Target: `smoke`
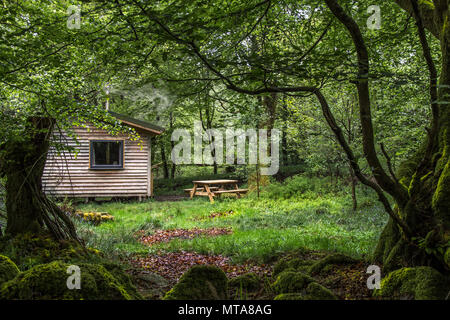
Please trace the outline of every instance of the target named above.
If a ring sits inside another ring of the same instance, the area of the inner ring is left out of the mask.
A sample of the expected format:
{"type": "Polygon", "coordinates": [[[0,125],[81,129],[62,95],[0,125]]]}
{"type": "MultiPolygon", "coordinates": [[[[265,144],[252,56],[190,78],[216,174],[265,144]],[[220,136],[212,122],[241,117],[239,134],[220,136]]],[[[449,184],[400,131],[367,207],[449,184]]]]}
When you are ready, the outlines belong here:
{"type": "Polygon", "coordinates": [[[172,105],[173,99],[166,89],[156,87],[152,84],[147,84],[140,87],[136,87],[131,89],[126,89],[110,87],[108,88],[110,96],[122,97],[128,101],[133,112],[133,116],[146,119],[149,115],[157,121],[162,126],[167,120],[168,111],[172,105]]]}

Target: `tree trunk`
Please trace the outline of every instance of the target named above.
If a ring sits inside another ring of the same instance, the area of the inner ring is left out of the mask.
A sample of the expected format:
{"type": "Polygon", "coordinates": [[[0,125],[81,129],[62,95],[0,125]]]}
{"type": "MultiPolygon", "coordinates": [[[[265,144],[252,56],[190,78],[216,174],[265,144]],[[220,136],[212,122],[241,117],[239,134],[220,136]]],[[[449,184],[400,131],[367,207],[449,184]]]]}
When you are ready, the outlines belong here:
{"type": "Polygon", "coordinates": [[[352,202],[352,210],[355,211],[357,210],[357,206],[356,187],[356,178],[352,169],[351,164],[349,168],[351,182],[351,186],[352,202]]]}
{"type": "MultiPolygon", "coordinates": [[[[450,9],[447,1],[421,2],[406,0],[395,0],[400,6],[414,16],[418,29],[419,38],[430,75],[430,95],[432,115],[431,128],[428,132],[428,139],[412,159],[401,165],[397,173],[398,177],[388,175],[380,164],[375,148],[370,106],[369,83],[368,79],[370,61],[363,37],[358,25],[335,0],[326,0],[327,5],[333,13],[348,30],[355,46],[358,58],[358,79],[355,83],[358,91],[360,116],[362,127],[364,155],[378,184],[373,184],[357,171],[354,172],[362,182],[370,186],[375,190],[390,216],[390,220],[382,233],[374,255],[375,260],[383,263],[384,271],[388,272],[401,267],[427,265],[444,272],[450,271],[450,156],[449,152],[450,136],[450,36],[450,9]],[[442,65],[439,85],[437,85],[437,73],[427,41],[424,28],[428,30],[441,41],[442,65]],[[393,211],[381,189],[392,196],[396,204],[393,211]]],[[[328,120],[350,159],[353,168],[359,170],[351,151],[343,140],[334,120],[329,114],[329,110],[324,110],[328,120]]]]}
{"type": "MultiPolygon", "coordinates": [[[[390,221],[382,233],[375,254],[375,259],[383,262],[388,271],[403,266],[430,265],[442,271],[450,270],[449,252],[450,252],[450,152],[450,59],[450,28],[449,24],[444,24],[440,36],[442,59],[442,69],[437,94],[438,103],[432,101],[433,112],[433,119],[428,136],[428,140],[414,157],[401,165],[398,171],[398,175],[401,182],[408,187],[409,199],[407,203],[401,206],[397,205],[397,210],[410,227],[416,238],[421,239],[420,242],[412,244],[406,241],[399,230],[390,221]]],[[[450,14],[448,8],[442,13],[446,21],[450,14]]]]}
{"type": "MultiPolygon", "coordinates": [[[[172,180],[175,178],[176,166],[175,162],[172,162],[171,168],[170,177],[172,180]]],[[[174,122],[173,112],[170,112],[170,129],[170,133],[173,133],[173,120],[174,122]]],[[[171,150],[175,149],[174,148],[174,141],[171,140],[171,150]]]]}
{"type": "Polygon", "coordinates": [[[74,226],[69,218],[52,202],[47,198],[42,189],[42,176],[49,147],[50,136],[55,122],[51,118],[33,117],[28,120],[23,134],[19,137],[7,141],[0,146],[1,159],[0,173],[6,176],[6,198],[7,224],[5,233],[12,236],[27,233],[38,234],[46,229],[57,239],[64,239],[71,238],[78,241],[74,226]]]}
{"type": "Polygon", "coordinates": [[[167,162],[166,154],[165,152],[164,143],[162,139],[160,139],[161,161],[162,159],[163,166],[163,170],[164,178],[167,179],[169,178],[169,170],[167,162]]]}
{"type": "Polygon", "coordinates": [[[53,122],[47,118],[33,118],[29,122],[33,127],[26,129],[31,134],[22,136],[20,140],[16,141],[9,141],[4,145],[3,150],[5,159],[2,169],[6,174],[6,197],[7,225],[5,233],[14,236],[21,233],[39,233],[42,229],[43,223],[41,215],[42,208],[38,203],[43,196],[41,179],[49,146],[49,135],[53,126],[53,122]]]}

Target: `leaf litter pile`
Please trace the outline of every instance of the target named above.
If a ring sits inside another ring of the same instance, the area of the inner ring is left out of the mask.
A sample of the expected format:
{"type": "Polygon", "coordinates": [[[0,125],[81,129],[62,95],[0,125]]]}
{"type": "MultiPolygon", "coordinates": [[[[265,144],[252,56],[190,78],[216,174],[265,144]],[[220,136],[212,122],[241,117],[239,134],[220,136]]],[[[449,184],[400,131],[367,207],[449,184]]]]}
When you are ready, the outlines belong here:
{"type": "MultiPolygon", "coordinates": [[[[228,277],[233,277],[250,272],[254,272],[261,276],[271,274],[271,267],[267,265],[257,265],[249,263],[243,264],[232,264],[230,258],[220,255],[205,255],[193,252],[181,251],[141,256],[132,258],[131,262],[134,267],[157,273],[167,279],[172,284],[176,283],[182,275],[190,268],[195,265],[214,265],[220,268],[226,273],[228,277]]],[[[232,233],[232,228],[220,228],[214,227],[205,229],[198,228],[188,229],[179,229],[157,230],[151,235],[138,234],[140,241],[145,244],[150,246],[162,242],[168,242],[173,239],[182,239],[189,240],[201,236],[206,236],[211,237],[215,236],[228,235],[232,233]]],[[[226,213],[231,215],[232,211],[226,213]]]]}
{"type": "Polygon", "coordinates": [[[171,283],[173,284],[177,282],[183,273],[184,273],[190,268],[195,265],[214,265],[222,269],[227,275],[230,278],[253,271],[261,277],[265,275],[270,276],[272,271],[272,266],[263,264],[257,265],[249,263],[241,264],[232,264],[230,258],[220,255],[204,255],[193,252],[180,251],[161,254],[153,254],[143,257],[136,257],[132,258],[131,262],[135,268],[139,268],[157,273],[165,278],[171,283]]]}
{"type": "Polygon", "coordinates": [[[348,265],[334,265],[327,271],[315,276],[318,282],[330,289],[341,299],[347,300],[358,299],[373,299],[371,290],[367,289],[367,278],[368,276],[366,272],[368,265],[362,261],[348,265]]]}
{"type": "Polygon", "coordinates": [[[199,228],[187,229],[177,229],[161,230],[157,230],[151,235],[143,235],[140,237],[140,241],[147,245],[151,245],[157,243],[164,242],[168,242],[173,239],[192,239],[199,236],[214,236],[227,235],[232,233],[232,228],[213,228],[203,229],[199,228]]]}

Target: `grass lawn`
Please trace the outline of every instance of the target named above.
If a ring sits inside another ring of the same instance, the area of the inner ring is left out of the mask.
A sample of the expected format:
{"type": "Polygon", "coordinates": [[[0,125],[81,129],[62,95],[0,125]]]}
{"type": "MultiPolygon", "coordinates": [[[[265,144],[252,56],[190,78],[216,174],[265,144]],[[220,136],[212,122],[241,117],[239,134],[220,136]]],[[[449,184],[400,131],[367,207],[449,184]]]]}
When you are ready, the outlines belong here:
{"type": "Polygon", "coordinates": [[[119,254],[129,255],[181,251],[191,251],[203,254],[218,254],[230,257],[235,264],[250,261],[258,263],[267,263],[285,253],[303,248],[324,251],[335,251],[348,254],[356,258],[365,258],[372,253],[382,228],[388,219],[382,207],[377,203],[373,194],[367,194],[359,191],[359,209],[355,212],[351,211],[351,197],[346,192],[305,193],[301,195],[293,195],[286,199],[274,199],[263,194],[260,200],[253,194],[241,199],[227,198],[221,199],[212,204],[204,197],[191,200],[164,202],[149,200],[145,202],[112,202],[99,204],[93,203],[77,206],[83,212],[94,211],[101,212],[105,211],[114,216],[116,220],[96,226],[77,220],[78,232],[86,240],[88,245],[97,248],[110,255],[119,254]],[[135,236],[136,232],[143,230],[143,234],[152,235],[156,229],[180,229],[207,228],[226,227],[232,228],[232,234],[212,237],[202,236],[188,240],[177,239],[148,246],[141,244],[135,236]],[[210,215],[229,211],[233,213],[225,216],[210,218],[210,215]]]}

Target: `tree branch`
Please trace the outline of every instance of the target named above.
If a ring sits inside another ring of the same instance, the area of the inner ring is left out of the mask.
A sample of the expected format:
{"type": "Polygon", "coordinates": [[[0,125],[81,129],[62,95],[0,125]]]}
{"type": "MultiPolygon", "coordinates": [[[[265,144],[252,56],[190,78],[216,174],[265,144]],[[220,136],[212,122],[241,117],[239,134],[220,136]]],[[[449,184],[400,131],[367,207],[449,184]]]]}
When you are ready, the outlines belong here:
{"type": "MultiPolygon", "coordinates": [[[[428,30],[437,38],[439,38],[440,30],[436,24],[435,17],[435,7],[431,1],[421,1],[418,5],[418,9],[423,20],[424,27],[428,30]]],[[[414,13],[414,9],[411,0],[394,0],[399,6],[407,12],[412,15],[414,13]]]]}
{"type": "Polygon", "coordinates": [[[438,98],[437,80],[438,76],[437,70],[432,57],[430,48],[427,41],[422,19],[417,0],[410,0],[413,10],[413,14],[416,20],[416,23],[424,57],[426,61],[430,76],[430,83],[429,88],[431,101],[432,121],[431,128],[428,132],[428,142],[424,157],[418,168],[419,170],[425,167],[431,158],[436,142],[436,137],[438,133],[439,110],[437,102],[438,98]]]}
{"type": "Polygon", "coordinates": [[[383,205],[386,211],[390,216],[400,227],[408,238],[411,236],[411,232],[409,228],[403,220],[397,215],[393,211],[389,202],[380,186],[368,179],[363,175],[361,170],[353,153],[344,136],[340,127],[338,126],[325,98],[322,94],[319,89],[315,89],[314,92],[320,102],[323,114],[329,126],[335,135],[339,143],[343,149],[349,160],[352,169],[354,173],[363,184],[373,189],[377,194],[380,201],[383,205]]]}
{"type": "Polygon", "coordinates": [[[393,179],[398,183],[398,180],[392,168],[391,159],[385,149],[383,143],[380,143],[380,147],[383,154],[386,159],[387,165],[390,173],[393,179]]]}
{"type": "Polygon", "coordinates": [[[360,119],[362,127],[363,143],[363,149],[365,157],[378,184],[398,202],[401,207],[408,201],[408,194],[406,188],[392,180],[383,168],[378,158],[375,147],[373,127],[371,113],[371,106],[368,81],[369,75],[369,59],[367,49],[359,27],[352,17],[346,13],[336,0],[325,0],[326,4],[339,21],[343,24],[350,34],[352,38],[357,54],[358,62],[358,77],[356,84],[358,93],[360,114],[360,119]]]}

